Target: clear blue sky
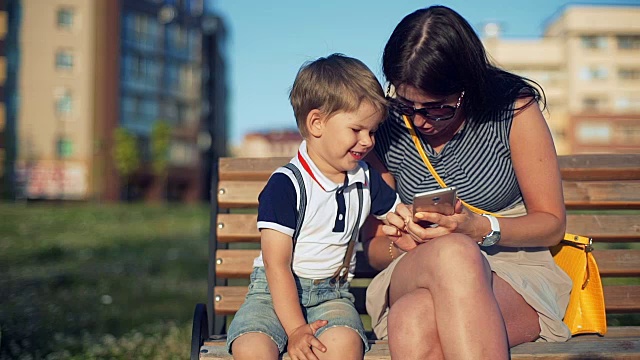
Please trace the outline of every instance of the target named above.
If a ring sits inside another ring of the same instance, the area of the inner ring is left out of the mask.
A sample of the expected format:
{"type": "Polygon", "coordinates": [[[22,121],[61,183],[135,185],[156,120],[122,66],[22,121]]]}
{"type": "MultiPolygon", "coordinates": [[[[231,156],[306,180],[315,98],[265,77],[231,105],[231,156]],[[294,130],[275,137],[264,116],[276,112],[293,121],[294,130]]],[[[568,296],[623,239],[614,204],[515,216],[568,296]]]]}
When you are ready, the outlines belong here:
{"type": "MultiPolygon", "coordinates": [[[[226,59],[228,63],[229,105],[229,137],[232,145],[239,145],[245,133],[272,129],[295,128],[295,121],[288,100],[288,92],[299,67],[306,61],[337,52],[361,59],[383,81],[380,59],[384,45],[396,24],[406,15],[415,10],[435,3],[420,1],[396,0],[273,0],[269,1],[227,0],[206,0],[208,6],[224,18],[228,32],[226,59]]],[[[501,24],[503,38],[536,38],[541,36],[546,22],[555,15],[567,4],[616,4],[640,6],[640,0],[618,1],[502,0],[456,0],[439,2],[459,12],[479,31],[485,22],[493,21],[501,24]]]]}

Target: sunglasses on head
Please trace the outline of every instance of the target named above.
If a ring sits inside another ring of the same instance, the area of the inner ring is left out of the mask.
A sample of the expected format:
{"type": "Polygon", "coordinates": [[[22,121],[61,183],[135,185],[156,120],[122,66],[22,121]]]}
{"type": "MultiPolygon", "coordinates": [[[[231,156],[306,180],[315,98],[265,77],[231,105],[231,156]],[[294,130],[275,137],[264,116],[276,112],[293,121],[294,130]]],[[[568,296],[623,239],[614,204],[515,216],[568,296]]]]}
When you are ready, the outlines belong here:
{"type": "Polygon", "coordinates": [[[418,114],[425,118],[435,121],[443,121],[452,119],[454,117],[457,110],[460,106],[465,93],[466,92],[462,91],[455,106],[449,105],[441,105],[429,106],[421,108],[416,108],[396,98],[387,97],[390,103],[391,108],[403,115],[412,117],[418,114]]]}

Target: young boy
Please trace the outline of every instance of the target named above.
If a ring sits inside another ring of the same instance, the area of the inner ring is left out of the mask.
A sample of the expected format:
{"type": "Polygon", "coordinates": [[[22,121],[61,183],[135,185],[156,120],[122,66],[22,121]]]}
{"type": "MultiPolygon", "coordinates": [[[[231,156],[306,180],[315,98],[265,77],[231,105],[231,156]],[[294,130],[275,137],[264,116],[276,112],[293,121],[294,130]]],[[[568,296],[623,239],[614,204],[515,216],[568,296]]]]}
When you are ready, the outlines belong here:
{"type": "Polygon", "coordinates": [[[361,161],[374,145],[374,133],[387,114],[386,102],[382,88],[373,73],[361,61],[339,54],[334,54],[303,65],[297,75],[290,94],[290,99],[303,140],[297,154],[288,165],[275,170],[259,197],[258,220],[257,225],[261,232],[261,255],[255,259],[248,296],[231,323],[228,333],[227,347],[236,359],[275,359],[286,350],[293,359],[361,359],[369,347],[349,286],[355,267],[355,252],[353,248],[360,229],[370,212],[383,221],[388,212],[394,211],[399,199],[394,191],[382,179],[380,175],[361,161]]]}

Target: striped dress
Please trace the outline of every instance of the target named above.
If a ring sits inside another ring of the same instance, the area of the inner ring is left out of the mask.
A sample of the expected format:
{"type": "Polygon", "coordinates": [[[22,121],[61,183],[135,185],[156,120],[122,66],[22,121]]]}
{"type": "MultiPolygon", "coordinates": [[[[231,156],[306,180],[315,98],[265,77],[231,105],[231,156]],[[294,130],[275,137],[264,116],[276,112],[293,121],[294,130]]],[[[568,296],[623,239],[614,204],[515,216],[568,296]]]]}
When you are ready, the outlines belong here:
{"type": "MultiPolygon", "coordinates": [[[[514,113],[508,111],[496,116],[488,117],[481,120],[468,118],[461,130],[444,146],[440,153],[436,153],[422,136],[421,140],[425,151],[431,163],[447,186],[456,186],[458,190],[458,197],[470,204],[487,211],[495,212],[506,209],[522,202],[522,196],[511,161],[509,141],[509,135],[514,113]]],[[[440,188],[424,163],[415,147],[410,134],[401,116],[391,110],[389,117],[380,127],[376,133],[375,151],[377,155],[396,180],[396,189],[403,203],[410,204],[414,194],[440,188]]]]}

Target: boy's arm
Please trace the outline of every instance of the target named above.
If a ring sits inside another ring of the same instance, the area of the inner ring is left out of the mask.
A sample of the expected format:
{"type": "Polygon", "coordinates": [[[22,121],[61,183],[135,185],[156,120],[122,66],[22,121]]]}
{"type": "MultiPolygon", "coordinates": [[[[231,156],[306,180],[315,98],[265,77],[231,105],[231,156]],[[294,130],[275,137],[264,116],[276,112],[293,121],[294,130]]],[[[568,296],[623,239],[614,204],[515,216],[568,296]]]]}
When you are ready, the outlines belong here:
{"type": "Polygon", "coordinates": [[[291,237],[275,230],[265,228],[261,230],[261,244],[263,260],[268,283],[275,311],[289,339],[289,353],[301,352],[310,358],[316,358],[313,354],[309,354],[311,345],[323,352],[327,349],[315,336],[315,331],[328,323],[324,320],[320,320],[308,325],[302,314],[295,282],[293,276],[291,266],[292,260],[293,242],[291,237]]]}
{"type": "Polygon", "coordinates": [[[272,229],[261,229],[261,245],[264,265],[270,290],[273,300],[276,313],[285,330],[288,335],[295,329],[306,323],[301,310],[297,290],[292,273],[291,265],[292,257],[292,237],[272,229]]]}

